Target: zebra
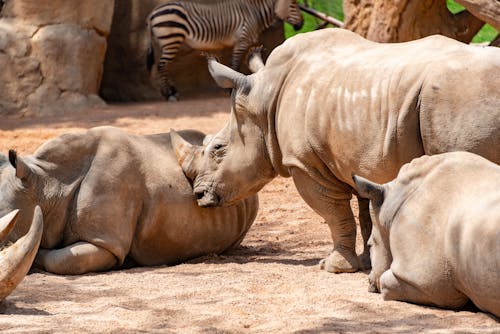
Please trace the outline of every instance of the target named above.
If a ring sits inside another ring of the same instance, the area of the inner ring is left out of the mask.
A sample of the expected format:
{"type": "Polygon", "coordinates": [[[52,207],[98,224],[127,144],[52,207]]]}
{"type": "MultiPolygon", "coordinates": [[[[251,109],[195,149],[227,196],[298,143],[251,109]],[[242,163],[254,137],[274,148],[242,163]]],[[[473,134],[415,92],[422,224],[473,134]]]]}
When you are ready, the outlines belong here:
{"type": "Polygon", "coordinates": [[[172,0],[156,7],[148,17],[150,40],[147,57],[147,68],[150,73],[155,61],[155,54],[160,56],[157,67],[160,78],[161,93],[168,100],[177,100],[177,92],[169,75],[167,65],[173,61],[183,43],[194,49],[203,51],[216,50],[228,47],[233,47],[231,67],[237,71],[249,48],[258,43],[260,35],[278,19],[288,22],[297,30],[301,30],[303,23],[303,18],[296,0],[232,0],[204,1],[172,0]]]}

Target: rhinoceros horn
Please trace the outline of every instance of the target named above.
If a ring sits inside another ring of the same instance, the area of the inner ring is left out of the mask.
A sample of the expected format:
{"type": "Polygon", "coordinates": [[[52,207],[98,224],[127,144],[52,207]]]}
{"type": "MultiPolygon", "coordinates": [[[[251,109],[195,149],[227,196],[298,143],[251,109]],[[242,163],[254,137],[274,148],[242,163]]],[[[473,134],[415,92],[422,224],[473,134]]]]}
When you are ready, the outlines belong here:
{"type": "Polygon", "coordinates": [[[250,78],[245,75],[234,70],[218,62],[212,57],[208,57],[208,68],[211,75],[219,86],[223,88],[241,88],[246,92],[250,91],[251,87],[251,82],[250,78]]]}
{"type": "MultiPolygon", "coordinates": [[[[10,294],[22,280],[24,278],[31,266],[38,249],[42,235],[43,227],[43,219],[41,209],[37,206],[34,211],[32,224],[27,234],[19,239],[14,243],[0,251],[0,301],[10,294]]],[[[0,242],[2,242],[13,228],[16,222],[19,210],[15,210],[0,219],[0,242]]]]}
{"type": "Polygon", "coordinates": [[[178,161],[184,173],[189,179],[193,180],[196,176],[196,170],[194,162],[197,148],[192,144],[187,141],[172,128],[170,131],[171,142],[178,161]]]}

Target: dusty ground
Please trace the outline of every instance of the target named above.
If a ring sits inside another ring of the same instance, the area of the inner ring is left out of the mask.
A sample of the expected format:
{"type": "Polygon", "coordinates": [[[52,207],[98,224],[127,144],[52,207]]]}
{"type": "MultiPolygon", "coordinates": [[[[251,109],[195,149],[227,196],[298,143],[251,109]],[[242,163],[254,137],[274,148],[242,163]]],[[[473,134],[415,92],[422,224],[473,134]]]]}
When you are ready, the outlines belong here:
{"type": "MultiPolygon", "coordinates": [[[[209,256],[171,267],[132,268],[105,273],[76,276],[59,276],[36,271],[27,276],[14,292],[0,305],[0,330],[5,333],[36,332],[83,332],[122,333],[126,332],[189,333],[320,333],[327,332],[350,333],[464,333],[475,332],[500,333],[500,324],[495,319],[470,307],[467,311],[455,312],[397,302],[383,302],[379,294],[367,293],[367,273],[333,275],[319,270],[317,263],[330,252],[331,243],[327,226],[301,199],[297,193],[291,179],[278,178],[266,186],[260,193],[261,209],[256,221],[240,248],[222,256],[209,256]]],[[[13,146],[22,154],[31,153],[47,139],[66,132],[80,131],[97,125],[113,125],[134,133],[146,134],[178,129],[193,128],[208,132],[215,132],[224,125],[229,107],[228,98],[182,101],[175,104],[157,104],[116,106],[80,114],[40,119],[0,119],[0,150],[4,153],[13,146]]]]}

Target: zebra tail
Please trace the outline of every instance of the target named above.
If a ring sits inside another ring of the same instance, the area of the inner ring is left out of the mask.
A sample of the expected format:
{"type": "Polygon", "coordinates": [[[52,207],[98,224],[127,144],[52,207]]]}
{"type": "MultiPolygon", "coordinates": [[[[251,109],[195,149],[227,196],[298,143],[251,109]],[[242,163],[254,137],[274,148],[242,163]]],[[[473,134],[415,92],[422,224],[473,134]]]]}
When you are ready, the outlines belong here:
{"type": "Polygon", "coordinates": [[[155,61],[155,56],[153,47],[151,41],[150,43],[147,50],[147,57],[146,61],[147,67],[148,72],[151,73],[152,68],[155,61]]]}

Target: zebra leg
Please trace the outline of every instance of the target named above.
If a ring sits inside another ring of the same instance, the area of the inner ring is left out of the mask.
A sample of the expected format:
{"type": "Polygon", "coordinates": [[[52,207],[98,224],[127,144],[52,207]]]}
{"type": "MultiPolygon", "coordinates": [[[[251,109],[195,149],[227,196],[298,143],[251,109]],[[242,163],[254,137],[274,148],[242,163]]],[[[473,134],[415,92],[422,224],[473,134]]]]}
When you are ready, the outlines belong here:
{"type": "Polygon", "coordinates": [[[168,101],[177,101],[178,97],[177,91],[174,85],[169,72],[167,68],[167,61],[161,59],[158,65],[158,72],[160,76],[160,90],[163,97],[168,101]]]}
{"type": "Polygon", "coordinates": [[[235,70],[238,70],[251,45],[256,44],[252,42],[252,40],[244,36],[242,36],[235,45],[233,49],[232,58],[231,68],[235,70]]]}
{"type": "MultiPolygon", "coordinates": [[[[179,36],[176,36],[176,39],[172,40],[165,39],[166,43],[164,44],[161,49],[162,50],[160,59],[158,65],[158,70],[160,77],[160,83],[161,93],[167,101],[178,101],[178,94],[173,82],[172,77],[168,69],[168,65],[173,62],[185,38],[179,39],[179,36]]],[[[164,42],[164,40],[160,38],[159,42],[164,42]]]]}

